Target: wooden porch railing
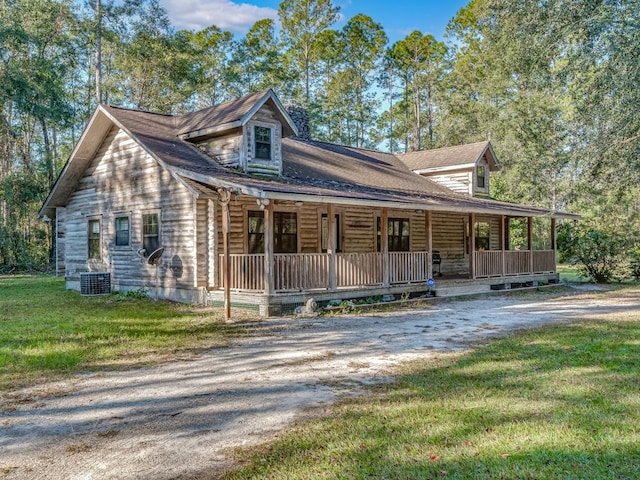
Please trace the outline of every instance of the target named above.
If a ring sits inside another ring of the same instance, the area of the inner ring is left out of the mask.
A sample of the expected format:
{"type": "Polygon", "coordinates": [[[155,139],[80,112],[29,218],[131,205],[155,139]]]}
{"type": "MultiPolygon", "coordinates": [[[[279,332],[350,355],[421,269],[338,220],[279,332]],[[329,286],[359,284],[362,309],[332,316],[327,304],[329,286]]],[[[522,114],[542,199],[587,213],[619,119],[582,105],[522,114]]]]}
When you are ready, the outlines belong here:
{"type": "MultiPolygon", "coordinates": [[[[273,284],[276,292],[322,289],[331,289],[330,269],[331,255],[324,253],[311,253],[307,254],[274,254],[274,275],[273,284]]],[[[335,287],[382,286],[385,281],[385,254],[376,252],[370,253],[335,253],[335,287]]],[[[425,282],[432,276],[431,263],[431,255],[427,252],[390,252],[388,256],[389,284],[400,284],[425,282]]],[[[239,291],[265,291],[265,254],[250,255],[232,254],[230,258],[230,288],[239,291]]],[[[220,285],[223,285],[223,269],[220,268],[220,285]]],[[[224,261],[224,255],[220,255],[220,266],[224,261]]]]}
{"type": "MultiPolygon", "coordinates": [[[[230,254],[230,288],[236,290],[264,290],[264,254],[253,254],[249,255],[241,254],[230,254]]],[[[223,272],[224,255],[220,255],[220,262],[221,268],[219,268],[220,276],[220,285],[224,285],[223,272]]]]}
{"type": "MultiPolygon", "coordinates": [[[[425,282],[432,277],[431,255],[427,252],[389,252],[386,262],[384,253],[373,252],[369,253],[335,253],[335,288],[353,287],[385,286],[385,262],[388,266],[388,285],[395,285],[425,282]]],[[[331,255],[324,253],[309,253],[307,254],[274,254],[273,270],[274,274],[273,285],[276,292],[327,289],[331,288],[330,269],[331,255]]],[[[551,250],[532,251],[506,250],[475,251],[475,278],[481,278],[549,273],[555,272],[555,252],[551,250]]],[[[265,282],[265,254],[245,255],[230,255],[230,288],[239,291],[264,291],[266,287],[265,282]]],[[[223,273],[220,267],[220,285],[223,285],[223,273]]],[[[220,255],[220,266],[224,261],[224,255],[220,255]]]]}
{"type": "Polygon", "coordinates": [[[389,283],[392,284],[423,282],[432,277],[431,264],[431,255],[427,252],[389,252],[389,283]]]}
{"type": "Polygon", "coordinates": [[[504,251],[498,250],[480,251],[475,252],[476,278],[524,275],[538,273],[551,273],[555,272],[555,252],[552,250],[536,250],[532,251],[526,250],[508,250],[504,251]]]}
{"type": "Polygon", "coordinates": [[[384,280],[384,257],[382,253],[340,253],[335,255],[336,261],[336,287],[342,287],[363,286],[382,285],[384,280]]]}
{"type": "Polygon", "coordinates": [[[310,289],[327,288],[329,284],[329,255],[318,253],[316,254],[274,254],[274,287],[276,291],[306,290],[310,289]]]}

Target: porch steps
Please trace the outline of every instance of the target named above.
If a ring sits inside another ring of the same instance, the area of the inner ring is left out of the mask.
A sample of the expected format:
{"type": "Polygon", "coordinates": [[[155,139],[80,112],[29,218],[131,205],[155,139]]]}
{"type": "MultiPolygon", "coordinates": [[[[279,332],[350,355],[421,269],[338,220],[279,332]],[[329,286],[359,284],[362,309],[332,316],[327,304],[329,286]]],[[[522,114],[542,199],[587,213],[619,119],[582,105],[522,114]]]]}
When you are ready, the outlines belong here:
{"type": "Polygon", "coordinates": [[[431,292],[437,297],[451,297],[487,293],[491,292],[491,285],[485,284],[478,284],[466,283],[468,284],[456,285],[446,285],[436,288],[431,292]]]}

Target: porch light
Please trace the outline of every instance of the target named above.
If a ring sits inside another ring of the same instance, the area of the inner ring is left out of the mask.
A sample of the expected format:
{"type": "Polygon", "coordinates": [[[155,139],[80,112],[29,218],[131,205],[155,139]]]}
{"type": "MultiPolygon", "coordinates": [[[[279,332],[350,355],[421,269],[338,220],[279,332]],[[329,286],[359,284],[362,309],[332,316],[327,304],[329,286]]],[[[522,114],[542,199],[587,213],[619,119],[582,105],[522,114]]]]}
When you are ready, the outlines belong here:
{"type": "Polygon", "coordinates": [[[258,205],[260,210],[264,210],[265,207],[270,203],[269,199],[265,198],[257,198],[256,201],[257,205],[258,205]]]}

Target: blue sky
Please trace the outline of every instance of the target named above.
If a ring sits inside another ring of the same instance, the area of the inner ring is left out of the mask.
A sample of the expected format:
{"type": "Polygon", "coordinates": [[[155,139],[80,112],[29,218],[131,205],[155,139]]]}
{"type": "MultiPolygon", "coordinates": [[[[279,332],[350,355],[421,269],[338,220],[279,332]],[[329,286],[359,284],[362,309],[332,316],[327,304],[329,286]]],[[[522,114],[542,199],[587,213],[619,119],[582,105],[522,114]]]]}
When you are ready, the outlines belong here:
{"type": "MultiPolygon", "coordinates": [[[[392,0],[388,1],[362,0],[333,0],[334,4],[341,7],[342,21],[335,26],[339,29],[345,21],[359,13],[363,13],[370,16],[376,21],[382,24],[391,42],[399,41],[414,30],[434,35],[438,40],[442,40],[447,22],[456,14],[458,10],[468,4],[470,0],[392,0]]],[[[170,18],[175,28],[182,29],[201,29],[212,24],[238,34],[243,34],[258,20],[264,18],[277,19],[277,10],[280,0],[159,0],[169,13],[170,18]]]]}

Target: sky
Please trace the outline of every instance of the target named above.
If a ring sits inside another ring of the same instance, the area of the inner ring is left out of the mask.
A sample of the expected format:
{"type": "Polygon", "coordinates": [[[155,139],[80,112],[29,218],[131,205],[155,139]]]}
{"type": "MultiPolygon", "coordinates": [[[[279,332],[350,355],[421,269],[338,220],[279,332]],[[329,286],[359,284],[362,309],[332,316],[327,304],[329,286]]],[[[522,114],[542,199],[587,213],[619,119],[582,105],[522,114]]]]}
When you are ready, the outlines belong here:
{"type": "MultiPolygon", "coordinates": [[[[433,35],[437,40],[442,40],[447,23],[460,9],[468,4],[470,0],[333,0],[333,4],[340,7],[341,19],[333,28],[341,28],[347,20],[359,13],[369,15],[377,22],[381,23],[391,43],[400,40],[415,30],[433,35]]],[[[265,18],[277,19],[277,11],[280,0],[160,0],[160,2],[167,10],[174,27],[178,29],[200,30],[213,24],[224,30],[228,30],[236,34],[244,34],[258,20],[265,18]]]]}

